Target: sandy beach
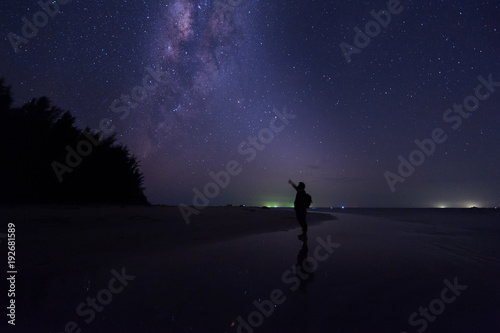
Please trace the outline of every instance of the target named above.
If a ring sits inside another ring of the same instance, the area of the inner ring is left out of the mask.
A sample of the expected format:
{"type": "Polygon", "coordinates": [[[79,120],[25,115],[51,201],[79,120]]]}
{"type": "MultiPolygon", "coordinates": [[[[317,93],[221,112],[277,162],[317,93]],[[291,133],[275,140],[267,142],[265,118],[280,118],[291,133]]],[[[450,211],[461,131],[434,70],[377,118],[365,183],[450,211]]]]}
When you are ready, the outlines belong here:
{"type": "MultiPolygon", "coordinates": [[[[207,208],[187,226],[176,207],[76,206],[17,206],[2,208],[1,232],[6,235],[8,223],[14,223],[16,231],[16,258],[18,273],[16,283],[16,326],[7,325],[5,317],[2,325],[11,332],[230,332],[497,332],[500,325],[500,288],[498,281],[500,270],[500,213],[496,210],[470,209],[420,209],[312,210],[308,215],[310,230],[307,244],[298,240],[299,228],[292,210],[243,207],[207,208]]],[[[6,241],[2,238],[2,262],[7,260],[6,241]]]]}

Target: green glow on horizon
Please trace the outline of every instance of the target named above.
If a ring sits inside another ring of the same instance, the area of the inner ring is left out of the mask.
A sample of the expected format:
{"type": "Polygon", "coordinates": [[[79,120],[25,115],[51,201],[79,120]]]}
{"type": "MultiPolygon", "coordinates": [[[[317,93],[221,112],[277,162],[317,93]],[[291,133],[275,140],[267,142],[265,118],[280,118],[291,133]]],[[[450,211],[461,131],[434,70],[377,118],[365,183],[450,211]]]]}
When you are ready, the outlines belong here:
{"type": "Polygon", "coordinates": [[[285,207],[293,207],[293,204],[280,202],[275,202],[269,201],[271,202],[266,202],[262,205],[264,206],[272,208],[285,207]]]}
{"type": "Polygon", "coordinates": [[[436,204],[434,207],[437,208],[449,208],[447,204],[441,203],[436,204]]]}

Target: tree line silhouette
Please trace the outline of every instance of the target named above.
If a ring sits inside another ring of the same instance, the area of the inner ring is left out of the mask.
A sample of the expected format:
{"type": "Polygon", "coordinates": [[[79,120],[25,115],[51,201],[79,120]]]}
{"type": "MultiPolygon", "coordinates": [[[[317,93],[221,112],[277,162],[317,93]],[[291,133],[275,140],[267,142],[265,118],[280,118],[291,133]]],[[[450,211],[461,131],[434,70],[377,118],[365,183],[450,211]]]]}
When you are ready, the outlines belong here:
{"type": "Polygon", "coordinates": [[[114,134],[106,137],[98,132],[91,132],[89,128],[81,130],[74,126],[75,119],[70,113],[52,105],[47,97],[36,98],[20,107],[12,107],[13,99],[10,86],[4,85],[4,80],[0,78],[0,175],[2,179],[0,186],[0,201],[10,203],[108,203],[131,204],[147,204],[143,184],[144,177],[139,168],[139,164],[135,156],[131,155],[126,147],[117,143],[114,134]],[[82,159],[81,163],[70,172],[65,173],[63,181],[59,180],[52,164],[55,160],[64,163],[68,152],[65,147],[69,146],[74,148],[83,140],[89,140],[85,133],[89,133],[98,145],[92,147],[92,152],[82,159]]]}

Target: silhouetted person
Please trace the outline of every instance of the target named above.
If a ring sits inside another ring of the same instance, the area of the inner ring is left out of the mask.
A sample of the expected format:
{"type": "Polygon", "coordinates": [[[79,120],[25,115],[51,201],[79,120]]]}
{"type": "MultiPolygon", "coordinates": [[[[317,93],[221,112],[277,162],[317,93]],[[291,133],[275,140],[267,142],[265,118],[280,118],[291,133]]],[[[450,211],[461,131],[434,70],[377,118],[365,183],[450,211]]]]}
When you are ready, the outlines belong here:
{"type": "Polygon", "coordinates": [[[302,234],[297,237],[302,240],[307,240],[307,231],[308,229],[306,219],[307,209],[310,205],[312,201],[311,200],[311,196],[305,192],[305,185],[302,181],[296,186],[290,179],[288,184],[291,184],[295,189],[297,191],[294,203],[294,208],[299,223],[302,229],[302,234]]]}
{"type": "Polygon", "coordinates": [[[302,292],[306,293],[306,288],[307,284],[313,280],[314,276],[314,272],[315,270],[307,259],[308,257],[308,248],[307,237],[302,241],[302,245],[297,256],[297,262],[295,266],[295,272],[296,276],[300,279],[300,288],[302,292]]]}

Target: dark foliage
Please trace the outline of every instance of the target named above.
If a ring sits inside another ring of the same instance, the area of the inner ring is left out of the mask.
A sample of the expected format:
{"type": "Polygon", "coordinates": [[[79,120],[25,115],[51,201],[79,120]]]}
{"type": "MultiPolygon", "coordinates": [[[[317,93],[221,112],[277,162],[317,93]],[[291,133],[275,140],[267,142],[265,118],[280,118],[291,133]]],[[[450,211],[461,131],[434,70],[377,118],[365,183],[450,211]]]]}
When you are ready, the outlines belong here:
{"type": "Polygon", "coordinates": [[[4,81],[0,78],[0,175],[2,179],[0,186],[0,202],[51,203],[100,203],[147,204],[147,200],[143,192],[143,178],[137,159],[129,153],[127,148],[116,143],[114,136],[106,137],[94,131],[90,135],[98,145],[86,144],[85,148],[92,147],[90,153],[82,158],[77,166],[71,167],[67,165],[67,146],[76,151],[79,143],[92,141],[84,133],[91,130],[82,131],[74,126],[75,119],[71,114],[51,105],[46,97],[35,99],[19,108],[12,108],[13,100],[10,87],[4,86],[4,81]],[[54,161],[64,168],[65,172],[60,172],[60,178],[54,168],[54,161]]]}

